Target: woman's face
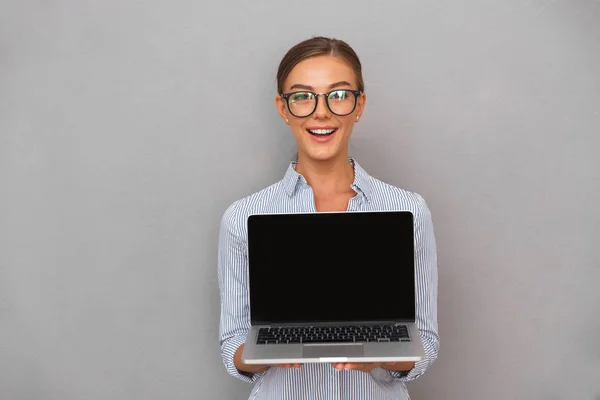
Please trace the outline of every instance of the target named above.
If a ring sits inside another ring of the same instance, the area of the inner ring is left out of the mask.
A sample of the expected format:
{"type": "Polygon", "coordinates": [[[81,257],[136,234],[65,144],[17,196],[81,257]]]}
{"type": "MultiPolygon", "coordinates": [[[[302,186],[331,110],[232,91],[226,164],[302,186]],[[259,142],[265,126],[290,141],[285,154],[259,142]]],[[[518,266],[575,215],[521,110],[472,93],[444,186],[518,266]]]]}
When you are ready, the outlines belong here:
{"type": "MultiPolygon", "coordinates": [[[[302,115],[313,108],[304,105],[307,97],[304,93],[289,99],[294,114],[290,112],[284,98],[277,96],[276,103],[279,112],[284,121],[289,125],[297,143],[299,156],[308,158],[317,161],[325,161],[334,159],[342,156],[347,158],[347,150],[350,137],[354,125],[362,114],[366,98],[364,93],[358,96],[355,110],[348,115],[340,116],[333,113],[327,106],[325,96],[318,96],[317,107],[315,111],[307,117],[302,118],[294,115],[302,115]]],[[[358,91],[356,75],[353,70],[342,58],[331,56],[319,56],[304,60],[296,65],[289,74],[284,84],[283,90],[284,94],[301,91],[305,91],[323,94],[336,90],[350,89],[358,91]]],[[[345,113],[343,102],[349,100],[344,100],[339,96],[345,92],[334,92],[329,101],[335,112],[341,114],[345,113]]],[[[354,96],[348,93],[349,97],[354,96]]]]}

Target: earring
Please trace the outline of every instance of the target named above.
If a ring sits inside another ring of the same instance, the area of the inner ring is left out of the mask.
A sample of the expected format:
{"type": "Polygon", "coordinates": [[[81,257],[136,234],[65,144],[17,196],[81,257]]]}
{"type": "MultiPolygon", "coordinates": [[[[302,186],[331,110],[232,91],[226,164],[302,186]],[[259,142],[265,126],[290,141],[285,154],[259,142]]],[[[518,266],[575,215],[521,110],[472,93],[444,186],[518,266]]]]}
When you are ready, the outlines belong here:
{"type": "Polygon", "coordinates": [[[286,123],[289,123],[289,121],[286,117],[286,121],[285,119],[286,123]]]}
{"type": "Polygon", "coordinates": [[[356,117],[356,122],[360,121],[359,120],[359,116],[356,117]]]}

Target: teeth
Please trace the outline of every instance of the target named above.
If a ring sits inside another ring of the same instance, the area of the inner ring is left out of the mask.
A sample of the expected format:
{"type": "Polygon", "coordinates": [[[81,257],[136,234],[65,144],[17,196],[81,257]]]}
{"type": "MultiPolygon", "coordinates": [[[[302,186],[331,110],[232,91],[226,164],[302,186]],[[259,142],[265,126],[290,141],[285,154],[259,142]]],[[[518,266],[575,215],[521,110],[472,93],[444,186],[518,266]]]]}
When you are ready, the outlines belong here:
{"type": "Polygon", "coordinates": [[[334,132],[336,130],[334,129],[316,129],[314,130],[309,130],[309,132],[313,134],[324,135],[330,134],[334,132]]]}

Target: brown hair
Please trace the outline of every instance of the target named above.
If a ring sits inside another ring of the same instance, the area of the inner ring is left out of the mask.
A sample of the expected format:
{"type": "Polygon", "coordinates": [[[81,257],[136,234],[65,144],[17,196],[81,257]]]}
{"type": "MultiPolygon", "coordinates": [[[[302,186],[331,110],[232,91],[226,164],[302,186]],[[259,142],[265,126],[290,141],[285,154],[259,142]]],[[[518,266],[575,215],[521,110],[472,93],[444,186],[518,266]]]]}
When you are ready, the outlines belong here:
{"type": "Polygon", "coordinates": [[[359,58],[353,49],[345,42],[341,40],[318,36],[301,42],[290,48],[281,61],[279,67],[277,74],[277,89],[279,94],[283,93],[283,89],[284,83],[290,73],[295,66],[302,61],[313,57],[329,55],[339,57],[345,60],[354,71],[356,76],[358,86],[358,90],[364,90],[364,83],[362,75],[362,67],[359,58]]]}

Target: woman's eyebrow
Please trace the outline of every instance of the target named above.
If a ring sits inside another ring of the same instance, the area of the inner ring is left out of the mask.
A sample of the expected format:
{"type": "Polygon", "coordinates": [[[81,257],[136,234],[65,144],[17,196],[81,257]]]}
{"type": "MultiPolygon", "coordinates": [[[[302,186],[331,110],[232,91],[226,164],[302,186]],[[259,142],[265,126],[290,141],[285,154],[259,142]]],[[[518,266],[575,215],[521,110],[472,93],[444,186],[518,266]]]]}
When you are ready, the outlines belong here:
{"type": "Polygon", "coordinates": [[[295,84],[291,86],[290,90],[297,89],[310,90],[314,90],[314,88],[310,86],[301,84],[295,84]]]}
{"type": "MultiPolygon", "coordinates": [[[[295,84],[291,86],[290,90],[296,89],[307,90],[313,90],[315,89],[311,86],[302,84],[295,84]]],[[[344,81],[340,81],[329,85],[329,89],[332,89],[339,86],[352,86],[350,82],[344,81]]]]}
{"type": "Polygon", "coordinates": [[[352,86],[349,82],[345,81],[340,81],[330,85],[329,88],[331,89],[340,86],[352,86]]]}

